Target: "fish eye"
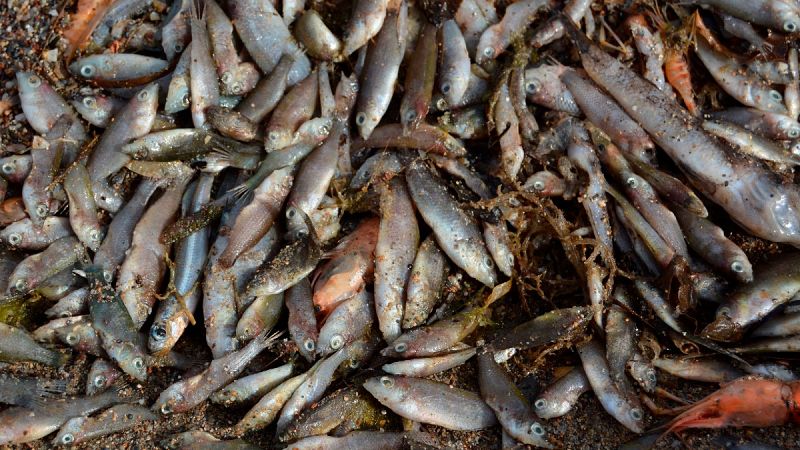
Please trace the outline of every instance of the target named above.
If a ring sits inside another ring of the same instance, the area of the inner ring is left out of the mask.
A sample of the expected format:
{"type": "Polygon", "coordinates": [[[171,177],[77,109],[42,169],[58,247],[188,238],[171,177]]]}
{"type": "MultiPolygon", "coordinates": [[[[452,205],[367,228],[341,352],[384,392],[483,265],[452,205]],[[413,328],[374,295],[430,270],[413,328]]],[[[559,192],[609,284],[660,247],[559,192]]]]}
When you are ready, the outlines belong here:
{"type": "Polygon", "coordinates": [[[630,412],[630,417],[637,421],[642,419],[643,415],[642,411],[638,408],[633,408],[630,412]]]}
{"type": "Polygon", "coordinates": [[[545,184],[543,181],[539,180],[538,180],[533,183],[533,188],[537,191],[541,191],[545,189],[545,184]]]}
{"type": "Polygon", "coordinates": [[[166,329],[162,326],[158,325],[160,326],[154,326],[151,331],[151,337],[155,339],[156,340],[160,341],[166,338],[167,334],[166,329]]]}
{"type": "Polygon", "coordinates": [[[395,352],[400,353],[402,353],[406,351],[408,347],[407,348],[407,344],[403,342],[398,342],[400,343],[395,344],[394,347],[395,352]]]}
{"type": "Polygon", "coordinates": [[[395,385],[393,379],[387,376],[380,377],[380,381],[383,386],[387,388],[391,388],[395,385]]]}
{"type": "Polygon", "coordinates": [[[350,88],[352,92],[358,92],[359,88],[359,86],[358,82],[354,81],[350,83],[350,88]]]}
{"type": "Polygon", "coordinates": [[[775,101],[780,101],[782,100],[782,96],[779,92],[775,90],[771,90],[769,93],[770,98],[774,100],[775,101]]]}
{"type": "Polygon", "coordinates": [[[447,102],[444,98],[440,98],[436,100],[436,107],[441,111],[447,110],[449,106],[447,102]]]}
{"type": "Polygon", "coordinates": [[[538,436],[542,436],[546,433],[544,427],[537,422],[535,422],[530,426],[530,430],[534,435],[538,436]]]}
{"type": "Polygon", "coordinates": [[[744,272],[745,268],[743,263],[739,261],[733,261],[731,264],[731,270],[736,273],[740,273],[744,272]]]}
{"type": "Polygon", "coordinates": [[[36,75],[31,75],[28,79],[28,84],[32,87],[36,87],[40,86],[42,81],[41,78],[36,75]]]}
{"type": "Polygon", "coordinates": [[[275,142],[280,138],[280,134],[276,131],[270,131],[268,135],[268,139],[273,142],[275,142]]]}
{"type": "Polygon", "coordinates": [[[188,106],[190,103],[190,97],[188,93],[183,95],[181,102],[184,106],[188,106]]]}
{"type": "Polygon", "coordinates": [[[725,316],[730,317],[732,312],[730,308],[726,306],[724,306],[719,308],[717,312],[717,316],[725,316]]]}
{"type": "Polygon", "coordinates": [[[548,405],[547,404],[546,400],[540,398],[535,401],[534,406],[537,409],[542,409],[546,407],[548,405]]]}
{"type": "Polygon", "coordinates": [[[485,257],[483,261],[484,265],[488,268],[491,268],[493,265],[493,261],[491,257],[487,256],[488,257],[485,257]]]}
{"type": "Polygon", "coordinates": [[[655,383],[657,380],[656,374],[653,372],[649,372],[647,375],[648,382],[649,381],[655,383]]]}
{"type": "Polygon", "coordinates": [[[344,339],[342,336],[337,334],[331,338],[330,345],[331,349],[337,350],[341,348],[344,344],[344,339]]]}
{"type": "Polygon", "coordinates": [[[18,233],[13,233],[8,236],[8,243],[14,246],[18,245],[22,240],[22,236],[18,233]]]}
{"type": "Polygon", "coordinates": [[[406,120],[410,122],[415,120],[417,116],[416,112],[412,110],[411,110],[406,113],[406,120]]]}
{"type": "Polygon", "coordinates": [[[135,416],[131,413],[127,413],[125,416],[126,419],[128,420],[132,420],[134,417],[135,416]]]}
{"type": "Polygon", "coordinates": [[[103,279],[107,282],[111,282],[113,277],[111,272],[109,271],[103,271],[103,279]]]}
{"type": "Polygon", "coordinates": [[[451,86],[450,83],[443,83],[440,89],[442,93],[447,94],[451,90],[451,86]]]}
{"type": "Polygon", "coordinates": [[[237,94],[241,94],[243,90],[241,83],[237,82],[233,83],[233,84],[231,88],[233,93],[239,95],[237,94]]]}
{"type": "Polygon", "coordinates": [[[133,360],[133,366],[138,370],[140,370],[144,368],[144,362],[142,358],[138,357],[133,360]]]}
{"type": "Polygon", "coordinates": [[[485,57],[489,58],[493,58],[495,53],[494,49],[491,47],[486,47],[482,52],[485,57]]]}
{"type": "Polygon", "coordinates": [[[228,71],[227,71],[222,74],[221,79],[222,83],[227,85],[233,81],[233,75],[228,71]]]}
{"type": "Polygon", "coordinates": [[[363,112],[359,112],[356,116],[356,124],[359,125],[364,125],[366,122],[366,118],[367,120],[366,114],[363,112]]]}
{"type": "Polygon", "coordinates": [[[143,90],[141,90],[137,95],[137,99],[141,101],[146,101],[149,99],[150,95],[149,91],[145,89],[143,90]]]}
{"type": "Polygon", "coordinates": [[[329,133],[329,129],[328,126],[323,124],[319,127],[319,131],[321,135],[326,135],[329,133]]]}
{"type": "Polygon", "coordinates": [[[304,349],[309,352],[313,352],[314,351],[316,346],[315,345],[314,341],[310,339],[306,339],[303,344],[304,349]]]}
{"type": "Polygon", "coordinates": [[[348,366],[349,364],[350,369],[356,369],[360,366],[360,362],[358,360],[354,359],[352,359],[351,361],[350,359],[348,366]]]}
{"type": "Polygon", "coordinates": [[[96,70],[96,68],[91,64],[86,64],[80,67],[80,74],[86,78],[91,77],[95,74],[96,70]]]}
{"type": "Polygon", "coordinates": [[[160,407],[160,411],[163,415],[167,415],[172,413],[172,408],[169,404],[165,403],[160,407]]]}
{"type": "Polygon", "coordinates": [[[179,53],[183,51],[183,45],[180,43],[175,43],[173,47],[173,50],[177,53],[179,53]]]}
{"type": "Polygon", "coordinates": [[[68,445],[74,442],[74,437],[71,433],[67,433],[62,436],[61,441],[64,444],[68,445]]]}
{"type": "Polygon", "coordinates": [[[27,288],[27,283],[24,279],[20,279],[15,282],[15,289],[19,291],[25,291],[27,288]]]}
{"type": "Polygon", "coordinates": [[[98,375],[94,378],[93,382],[94,386],[100,388],[98,387],[102,387],[106,384],[107,380],[107,379],[105,375],[98,375]]]}
{"type": "Polygon", "coordinates": [[[92,241],[97,241],[99,240],[101,235],[99,230],[91,230],[89,234],[89,239],[92,241]]]}
{"type": "Polygon", "coordinates": [[[785,32],[792,33],[796,31],[797,31],[797,24],[791,21],[785,21],[783,25],[783,29],[785,32]]]}
{"type": "Polygon", "coordinates": [[[797,127],[793,127],[787,131],[787,136],[792,139],[799,137],[800,137],[800,129],[796,128],[797,127]]]}
{"type": "Polygon", "coordinates": [[[14,164],[10,163],[6,163],[2,165],[2,171],[7,174],[9,174],[13,173],[14,169],[14,164]]]}
{"type": "Polygon", "coordinates": [[[78,335],[77,335],[73,333],[68,333],[65,337],[66,342],[70,345],[74,345],[78,343],[80,339],[79,339],[78,335]]]}
{"type": "Polygon", "coordinates": [[[44,217],[48,214],[49,210],[49,208],[43,203],[39,203],[36,207],[35,211],[38,216],[40,217],[44,217]]]}
{"type": "Polygon", "coordinates": [[[88,108],[92,109],[96,109],[97,105],[97,102],[95,98],[90,96],[88,96],[83,98],[82,103],[88,108]]]}
{"type": "Polygon", "coordinates": [[[633,177],[629,177],[626,181],[626,183],[629,187],[634,188],[636,188],[638,185],[638,181],[633,177]]]}
{"type": "Polygon", "coordinates": [[[536,93],[538,89],[538,86],[536,82],[532,81],[526,83],[525,88],[526,93],[531,95],[536,93]]]}

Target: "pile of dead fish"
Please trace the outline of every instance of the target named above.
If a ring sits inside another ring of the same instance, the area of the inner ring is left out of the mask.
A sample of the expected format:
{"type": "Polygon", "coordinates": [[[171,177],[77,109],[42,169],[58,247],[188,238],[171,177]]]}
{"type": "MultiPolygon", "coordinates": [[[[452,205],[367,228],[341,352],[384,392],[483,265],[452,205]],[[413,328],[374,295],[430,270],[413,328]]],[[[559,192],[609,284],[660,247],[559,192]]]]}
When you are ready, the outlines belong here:
{"type": "Polygon", "coordinates": [[[116,0],[93,20],[80,52],[65,65],[81,91],[57,92],[44,72],[18,71],[18,104],[35,136],[30,145],[6,144],[1,162],[2,308],[14,308],[18,320],[46,300],[48,309],[32,318],[35,330],[0,323],[0,361],[15,363],[0,369],[0,429],[0,444],[31,442],[56,432],[54,444],[77,444],[191,410],[206,402],[248,410],[219,438],[198,430],[167,437],[166,446],[250,448],[248,433],[270,427],[269,436],[294,448],[399,448],[414,440],[436,446],[433,426],[470,431],[502,426],[504,445],[560,446],[547,421],[570,412],[582,394],[591,390],[612,417],[636,434],[658,424],[646,411],[665,413],[668,402],[682,399],[657,386],[662,375],[713,383],[735,381],[666,424],[668,432],[700,427],[779,425],[800,418],[800,384],[780,356],[800,349],[800,252],[800,190],[791,172],[800,159],[800,77],[794,33],[800,31],[800,6],[793,0],[692,0],[676,4],[525,0],[495,6],[491,0],[464,0],[451,17],[428,17],[422,7],[405,0],[354,0],[347,11],[316,10],[300,0],[250,1],[176,0],[160,14],[149,1],[116,0]],[[80,354],[92,355],[85,396],[63,396],[66,381],[16,375],[29,361],[60,368],[80,354]],[[530,399],[515,386],[538,351],[550,349],[572,367],[530,399]],[[476,364],[479,393],[453,386],[438,374],[476,364]],[[168,366],[174,380],[151,405],[141,393],[154,371],[168,366]],[[542,300],[549,276],[569,281],[568,293],[542,300]],[[491,314],[498,305],[515,312],[498,323],[491,314]],[[209,347],[212,361],[198,361],[200,344],[209,347]],[[737,243],[753,243],[754,265],[737,243]],[[555,260],[568,262],[564,274],[550,271],[555,260]],[[404,429],[400,418],[427,425],[404,429]]]}

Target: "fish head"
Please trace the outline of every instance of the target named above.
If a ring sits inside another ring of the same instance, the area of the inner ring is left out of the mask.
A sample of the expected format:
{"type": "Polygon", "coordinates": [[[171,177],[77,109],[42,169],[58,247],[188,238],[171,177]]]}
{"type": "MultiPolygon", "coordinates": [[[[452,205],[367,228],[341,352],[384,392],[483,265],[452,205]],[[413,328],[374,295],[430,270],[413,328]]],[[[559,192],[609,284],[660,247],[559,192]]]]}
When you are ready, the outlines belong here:
{"type": "Polygon", "coordinates": [[[74,444],[77,436],[87,419],[86,417],[78,417],[69,420],[62,426],[52,442],[56,446],[70,446],[74,444]]]}
{"type": "MultiPolygon", "coordinates": [[[[800,138],[800,126],[798,126],[797,122],[785,116],[781,116],[777,121],[777,128],[783,133],[790,139],[796,139],[800,138]]],[[[794,154],[798,154],[793,150],[795,150],[794,146],[790,146],[790,150],[794,154]]]]}
{"type": "Polygon", "coordinates": [[[164,390],[153,405],[151,409],[154,411],[163,415],[169,415],[178,411],[179,406],[184,402],[185,398],[182,393],[183,383],[176,383],[164,390]]]}
{"type": "Polygon", "coordinates": [[[21,71],[16,74],[18,88],[21,95],[29,95],[40,88],[44,84],[42,78],[38,75],[32,72],[25,72],[21,71]]]}
{"type": "Polygon", "coordinates": [[[74,75],[82,78],[91,80],[98,77],[98,73],[102,70],[108,69],[109,67],[100,65],[104,63],[100,57],[103,55],[93,55],[79,59],[68,66],[69,71],[74,75]]]}
{"type": "Polygon", "coordinates": [[[364,382],[363,386],[368,391],[381,403],[385,405],[390,404],[397,404],[403,401],[405,396],[403,390],[399,388],[398,383],[401,379],[398,377],[386,375],[379,377],[373,377],[364,382]]]}
{"type": "Polygon", "coordinates": [[[794,1],[776,1],[771,3],[771,8],[774,8],[777,17],[782,31],[788,34],[794,34],[800,32],[800,7],[794,1]]]}
{"type": "Polygon", "coordinates": [[[146,381],[148,374],[148,359],[146,354],[133,343],[124,343],[119,351],[114,353],[118,357],[114,358],[122,371],[140,381],[146,381]]]}
{"type": "Polygon", "coordinates": [[[151,353],[157,356],[164,355],[172,349],[181,335],[181,333],[178,329],[177,323],[173,320],[164,320],[166,321],[157,320],[151,326],[148,338],[148,347],[151,353]]]}

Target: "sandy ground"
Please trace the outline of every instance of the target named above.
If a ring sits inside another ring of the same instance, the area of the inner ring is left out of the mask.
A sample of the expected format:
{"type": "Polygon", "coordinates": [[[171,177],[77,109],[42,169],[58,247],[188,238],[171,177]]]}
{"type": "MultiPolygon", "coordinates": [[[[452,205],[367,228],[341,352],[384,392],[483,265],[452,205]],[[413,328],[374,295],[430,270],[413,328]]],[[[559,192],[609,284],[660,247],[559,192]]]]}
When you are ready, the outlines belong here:
{"type": "MultiPolygon", "coordinates": [[[[74,93],[77,86],[57,63],[61,57],[54,50],[59,28],[63,25],[62,10],[73,7],[71,0],[63,3],[34,0],[4,0],[0,8],[0,139],[3,145],[29,142],[32,134],[22,118],[13,81],[15,71],[20,69],[35,70],[43,75],[65,95],[74,93]]],[[[245,410],[225,409],[207,402],[187,413],[178,414],[91,442],[77,448],[154,448],[160,440],[174,433],[195,429],[208,431],[222,438],[229,436],[229,427],[241,418],[245,410]]],[[[584,395],[570,415],[547,422],[549,430],[567,449],[613,449],[635,437],[605,413],[591,393],[584,395]]],[[[672,436],[664,437],[656,447],[662,449],[685,448],[699,449],[730,448],[726,443],[758,441],[787,448],[800,448],[800,430],[793,426],[760,429],[688,432],[680,440],[672,436]]],[[[576,364],[574,353],[563,350],[548,355],[535,365],[538,354],[523,352],[513,358],[509,365],[515,380],[529,399],[533,399],[537,390],[551,380],[553,367],[576,364]]],[[[69,380],[69,394],[84,393],[86,374],[93,359],[79,354],[65,369],[58,371],[31,364],[19,364],[3,369],[22,374],[69,380]]],[[[499,448],[500,428],[475,433],[453,432],[430,426],[422,427],[435,435],[439,446],[461,449],[499,448]]],[[[137,396],[143,398],[143,403],[150,405],[162,390],[181,376],[179,372],[169,369],[155,369],[145,385],[135,385],[137,396]]],[[[713,391],[713,386],[675,380],[664,376],[659,381],[662,386],[690,400],[696,400],[713,391]]],[[[474,391],[478,391],[475,364],[470,362],[460,368],[440,375],[436,378],[474,391]]],[[[207,361],[211,357],[204,345],[202,326],[198,326],[181,339],[177,349],[207,361]]],[[[520,321],[529,316],[517,300],[509,299],[501,302],[495,316],[498,326],[520,321]]],[[[244,439],[267,448],[279,448],[274,439],[274,430],[269,428],[264,431],[245,435],[244,439]]],[[[261,355],[247,371],[253,372],[267,368],[277,355],[266,353],[261,355]]],[[[10,448],[49,448],[52,435],[47,439],[10,448]]],[[[333,388],[345,385],[351,380],[339,380],[333,388]]],[[[650,417],[650,425],[658,424],[660,420],[650,417]]],[[[759,246],[752,246],[754,254],[759,246]]],[[[475,337],[481,338],[482,330],[475,337]]]]}

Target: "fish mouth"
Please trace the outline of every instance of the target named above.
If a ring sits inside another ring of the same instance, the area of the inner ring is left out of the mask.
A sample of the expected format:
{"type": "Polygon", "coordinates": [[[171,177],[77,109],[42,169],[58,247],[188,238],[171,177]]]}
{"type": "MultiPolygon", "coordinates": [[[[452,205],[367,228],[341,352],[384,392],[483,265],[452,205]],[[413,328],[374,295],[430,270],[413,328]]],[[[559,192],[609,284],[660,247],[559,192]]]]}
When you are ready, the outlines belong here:
{"type": "Polygon", "coordinates": [[[724,342],[737,342],[742,338],[744,331],[741,326],[735,323],[732,319],[725,315],[721,315],[703,329],[702,336],[715,341],[724,342]]]}

